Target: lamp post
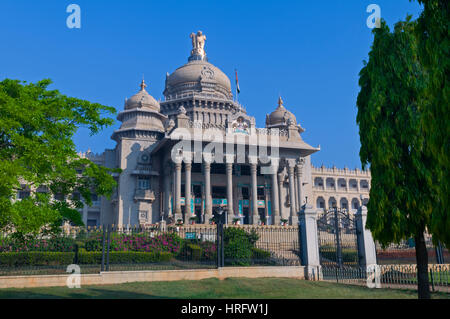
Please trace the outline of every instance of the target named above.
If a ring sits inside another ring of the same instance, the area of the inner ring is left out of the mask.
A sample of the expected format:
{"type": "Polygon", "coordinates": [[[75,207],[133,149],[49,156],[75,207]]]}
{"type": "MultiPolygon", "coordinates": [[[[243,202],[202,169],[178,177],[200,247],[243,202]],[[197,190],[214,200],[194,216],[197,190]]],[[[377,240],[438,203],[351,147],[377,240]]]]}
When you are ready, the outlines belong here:
{"type": "Polygon", "coordinates": [[[342,268],[343,263],[342,256],[342,252],[340,240],[340,233],[339,220],[339,216],[338,209],[335,203],[334,202],[333,206],[335,222],[335,226],[336,246],[336,260],[339,268],[342,268]]]}
{"type": "Polygon", "coordinates": [[[214,212],[214,216],[217,223],[217,267],[224,267],[224,245],[223,240],[224,234],[223,229],[223,225],[225,221],[225,217],[226,217],[225,211],[222,206],[218,206],[214,212]]]}

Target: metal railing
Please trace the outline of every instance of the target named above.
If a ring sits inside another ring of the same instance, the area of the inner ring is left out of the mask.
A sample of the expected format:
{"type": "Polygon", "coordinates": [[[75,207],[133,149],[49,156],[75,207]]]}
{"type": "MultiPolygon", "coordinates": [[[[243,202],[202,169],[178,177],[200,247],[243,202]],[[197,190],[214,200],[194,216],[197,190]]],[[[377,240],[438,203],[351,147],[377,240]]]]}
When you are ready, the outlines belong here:
{"type": "Polygon", "coordinates": [[[196,269],[205,269],[223,266],[282,266],[301,265],[298,227],[274,226],[255,226],[223,225],[222,230],[216,225],[184,225],[180,226],[170,225],[164,229],[158,225],[151,225],[147,227],[132,226],[118,227],[111,225],[103,227],[66,228],[59,236],[37,238],[27,242],[20,242],[8,237],[0,239],[0,276],[17,275],[34,275],[65,274],[67,266],[71,264],[79,265],[82,273],[98,273],[102,271],[196,269]],[[218,244],[218,230],[223,239],[221,248],[218,244]],[[224,256],[218,260],[218,252],[224,256]]]}

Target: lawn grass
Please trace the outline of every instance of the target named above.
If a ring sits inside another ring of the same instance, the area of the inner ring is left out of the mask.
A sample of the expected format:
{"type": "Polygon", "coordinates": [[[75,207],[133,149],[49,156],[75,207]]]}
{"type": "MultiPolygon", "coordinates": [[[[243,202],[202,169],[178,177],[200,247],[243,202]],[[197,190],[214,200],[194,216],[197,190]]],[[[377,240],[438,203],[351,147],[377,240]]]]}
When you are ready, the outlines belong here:
{"type": "MultiPolygon", "coordinates": [[[[14,288],[0,289],[0,299],[7,298],[93,298],[104,299],[151,298],[192,299],[203,298],[207,299],[214,298],[249,298],[277,299],[281,298],[292,299],[316,298],[345,299],[417,299],[417,292],[413,290],[387,289],[371,289],[364,287],[324,282],[317,282],[286,278],[260,278],[256,279],[244,278],[228,278],[224,280],[208,279],[193,281],[149,282],[141,282],[112,285],[83,286],[79,289],[71,289],[64,287],[38,288],[30,288],[18,289],[14,288]]],[[[432,293],[433,298],[450,298],[450,294],[440,293],[432,293]]]]}

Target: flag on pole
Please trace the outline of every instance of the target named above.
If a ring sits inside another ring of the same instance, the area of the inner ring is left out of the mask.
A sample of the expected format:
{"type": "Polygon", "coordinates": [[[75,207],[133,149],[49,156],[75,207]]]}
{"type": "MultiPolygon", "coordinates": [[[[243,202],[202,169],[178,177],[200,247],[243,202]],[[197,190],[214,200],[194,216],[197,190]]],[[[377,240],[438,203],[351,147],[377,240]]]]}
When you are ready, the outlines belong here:
{"type": "Polygon", "coordinates": [[[239,95],[240,91],[238,79],[237,70],[235,69],[236,84],[236,90],[239,95]]]}

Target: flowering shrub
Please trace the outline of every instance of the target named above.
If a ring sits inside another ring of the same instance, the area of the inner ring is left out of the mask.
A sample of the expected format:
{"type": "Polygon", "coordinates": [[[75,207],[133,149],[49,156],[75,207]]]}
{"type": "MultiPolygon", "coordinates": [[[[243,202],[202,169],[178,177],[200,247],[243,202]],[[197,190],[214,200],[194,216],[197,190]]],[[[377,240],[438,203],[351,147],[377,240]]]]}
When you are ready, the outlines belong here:
{"type": "MultiPolygon", "coordinates": [[[[147,233],[143,233],[141,234],[112,234],[110,246],[112,251],[129,251],[152,252],[168,252],[176,254],[179,252],[182,240],[176,233],[166,233],[153,236],[147,233]]],[[[95,234],[86,241],[84,246],[87,251],[102,251],[102,234],[95,234]]]]}
{"type": "Polygon", "coordinates": [[[37,251],[60,252],[70,252],[74,251],[75,245],[75,240],[71,238],[67,237],[53,237],[55,238],[43,239],[29,239],[22,241],[16,239],[10,238],[4,238],[0,239],[0,252],[18,252],[37,251]]]}

